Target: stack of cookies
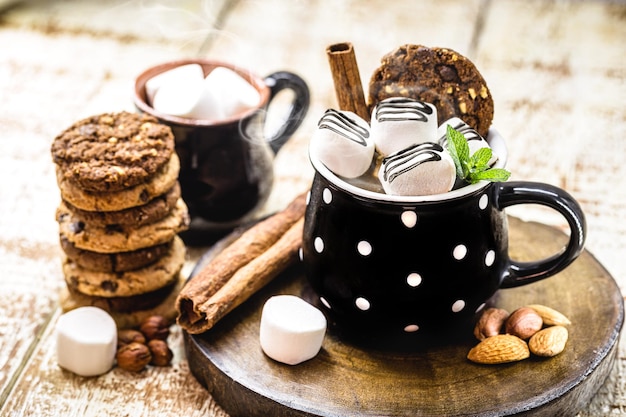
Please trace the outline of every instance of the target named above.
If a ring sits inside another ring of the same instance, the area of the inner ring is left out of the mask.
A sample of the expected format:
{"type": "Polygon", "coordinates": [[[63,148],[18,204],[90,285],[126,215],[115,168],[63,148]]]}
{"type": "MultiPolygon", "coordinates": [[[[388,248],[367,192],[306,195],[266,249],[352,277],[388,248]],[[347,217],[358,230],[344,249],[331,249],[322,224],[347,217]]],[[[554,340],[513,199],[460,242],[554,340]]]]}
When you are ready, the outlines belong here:
{"type": "Polygon", "coordinates": [[[99,306],[111,314],[120,328],[135,327],[147,316],[158,314],[172,320],[175,316],[174,301],[183,283],[181,272],[187,249],[178,234],[188,228],[190,221],[186,205],[181,198],[178,180],[179,160],[174,150],[174,139],[170,128],[161,124],[151,116],[122,112],[94,116],[77,122],[54,138],[51,150],[62,200],[55,215],[59,225],[60,242],[64,253],[63,268],[66,284],[60,303],[65,311],[85,305],[99,306]]]}

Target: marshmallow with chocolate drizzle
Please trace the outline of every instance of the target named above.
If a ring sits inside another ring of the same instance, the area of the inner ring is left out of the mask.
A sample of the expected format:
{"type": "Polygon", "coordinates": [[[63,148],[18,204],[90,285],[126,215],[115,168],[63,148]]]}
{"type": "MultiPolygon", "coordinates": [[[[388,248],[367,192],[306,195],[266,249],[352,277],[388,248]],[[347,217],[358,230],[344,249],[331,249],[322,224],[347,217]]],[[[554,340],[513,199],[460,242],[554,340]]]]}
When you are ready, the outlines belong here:
{"type": "Polygon", "coordinates": [[[381,154],[385,156],[417,144],[427,142],[434,142],[437,137],[437,108],[432,104],[405,97],[392,97],[379,102],[374,109],[371,120],[371,131],[376,147],[381,154]]]}
{"type": "MultiPolygon", "coordinates": [[[[446,133],[448,125],[463,134],[468,143],[469,150],[471,155],[481,148],[490,148],[488,143],[479,133],[458,117],[453,117],[443,122],[439,127],[437,133],[438,140],[437,141],[442,147],[447,148],[447,137],[446,133]]],[[[489,162],[490,167],[494,165],[498,158],[494,153],[489,162]]]]}
{"type": "Polygon", "coordinates": [[[427,142],[414,145],[390,155],[383,159],[379,172],[379,179],[386,193],[392,195],[418,196],[445,193],[452,189],[456,180],[456,171],[454,163],[448,152],[439,144],[431,142],[427,142]]]}
{"type": "Polygon", "coordinates": [[[316,158],[335,174],[348,178],[355,178],[366,172],[372,163],[375,147],[370,135],[370,131],[368,123],[353,112],[330,109],[324,113],[318,124],[318,129],[314,132],[310,145],[311,157],[316,158]]]}

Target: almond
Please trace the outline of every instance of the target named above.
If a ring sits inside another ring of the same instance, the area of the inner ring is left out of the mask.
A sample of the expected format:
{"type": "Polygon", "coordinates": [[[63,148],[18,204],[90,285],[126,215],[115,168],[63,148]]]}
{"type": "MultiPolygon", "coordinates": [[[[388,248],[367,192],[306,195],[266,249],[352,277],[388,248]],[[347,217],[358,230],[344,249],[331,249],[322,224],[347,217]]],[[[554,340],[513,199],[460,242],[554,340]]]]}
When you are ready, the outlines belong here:
{"type": "Polygon", "coordinates": [[[543,323],[547,326],[559,325],[563,326],[571,324],[571,321],[564,315],[558,311],[552,308],[543,305],[537,304],[527,305],[527,307],[531,308],[537,312],[543,319],[543,323]]]}
{"type": "Polygon", "coordinates": [[[503,309],[497,308],[489,308],[484,310],[474,328],[474,336],[480,341],[499,334],[506,320],[509,316],[509,312],[503,309]]]}
{"type": "Polygon", "coordinates": [[[518,361],[528,358],[530,354],[528,346],[524,341],[516,336],[510,335],[497,335],[485,339],[469,351],[467,358],[473,362],[483,364],[499,364],[518,361]]]}
{"type": "Polygon", "coordinates": [[[527,307],[521,307],[511,313],[505,324],[505,332],[525,340],[529,338],[542,328],[543,324],[543,321],[541,317],[534,309],[527,307]]]}
{"type": "Polygon", "coordinates": [[[568,330],[564,326],[556,325],[554,326],[548,327],[538,332],[531,337],[528,344],[531,352],[537,356],[550,357],[557,355],[564,350],[568,337],[568,330]]]}

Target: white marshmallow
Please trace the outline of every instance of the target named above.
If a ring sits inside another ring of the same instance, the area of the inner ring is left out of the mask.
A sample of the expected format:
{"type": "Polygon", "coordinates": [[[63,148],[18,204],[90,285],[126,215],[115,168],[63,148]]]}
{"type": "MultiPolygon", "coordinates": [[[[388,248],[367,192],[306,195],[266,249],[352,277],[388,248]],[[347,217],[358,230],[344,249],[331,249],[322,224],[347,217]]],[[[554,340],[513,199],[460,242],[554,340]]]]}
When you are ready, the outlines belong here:
{"type": "MultiPolygon", "coordinates": [[[[478,149],[485,148],[490,148],[488,143],[480,134],[461,119],[457,117],[454,117],[447,120],[440,125],[437,132],[438,139],[438,143],[442,146],[447,149],[447,126],[449,125],[456,130],[463,134],[468,143],[470,154],[471,157],[478,149]]],[[[494,153],[488,164],[491,166],[497,161],[498,157],[494,153]]]]}
{"type": "Polygon", "coordinates": [[[176,116],[201,120],[218,120],[224,117],[220,103],[215,95],[210,89],[202,73],[198,74],[194,73],[186,77],[182,77],[183,73],[178,73],[179,77],[172,77],[168,78],[160,85],[155,94],[152,105],[155,110],[161,113],[176,116]]]}
{"type": "Polygon", "coordinates": [[[409,98],[401,97],[392,97],[379,102],[374,109],[371,120],[371,132],[376,147],[382,155],[386,156],[416,144],[428,142],[434,142],[437,138],[437,111],[434,105],[409,98]]]}
{"type": "Polygon", "coordinates": [[[375,150],[374,143],[371,138],[368,123],[356,114],[352,112],[329,109],[324,114],[318,124],[318,128],[311,137],[310,150],[311,157],[318,159],[329,169],[336,174],[348,178],[355,178],[365,173],[371,165],[375,150]]]}
{"type": "Polygon", "coordinates": [[[181,80],[194,79],[198,80],[204,78],[202,67],[198,64],[187,64],[168,70],[153,77],[147,80],[145,85],[147,100],[148,104],[153,105],[155,94],[161,86],[173,83],[176,84],[181,82],[181,80]]]}
{"type": "Polygon", "coordinates": [[[452,189],[456,180],[456,171],[454,163],[450,155],[439,144],[429,142],[415,145],[384,158],[379,173],[379,179],[386,193],[392,195],[418,196],[445,193],[452,189]]]}
{"type": "Polygon", "coordinates": [[[217,67],[207,75],[205,88],[215,96],[219,105],[222,114],[224,118],[228,118],[250,109],[258,106],[261,98],[257,89],[253,87],[250,83],[234,71],[224,67],[217,67]]]}
{"type": "Polygon", "coordinates": [[[295,365],[310,359],[317,355],[321,348],[327,325],[326,319],[321,311],[297,296],[289,295],[277,295],[268,299],[263,307],[260,326],[260,344],[266,355],[275,360],[290,365],[295,365]]]}
{"type": "Polygon", "coordinates": [[[95,307],[81,307],[61,315],[56,325],[57,339],[57,359],[59,366],[81,376],[96,376],[107,372],[112,368],[116,354],[117,336],[117,327],[111,316],[102,309],[95,307]]]}

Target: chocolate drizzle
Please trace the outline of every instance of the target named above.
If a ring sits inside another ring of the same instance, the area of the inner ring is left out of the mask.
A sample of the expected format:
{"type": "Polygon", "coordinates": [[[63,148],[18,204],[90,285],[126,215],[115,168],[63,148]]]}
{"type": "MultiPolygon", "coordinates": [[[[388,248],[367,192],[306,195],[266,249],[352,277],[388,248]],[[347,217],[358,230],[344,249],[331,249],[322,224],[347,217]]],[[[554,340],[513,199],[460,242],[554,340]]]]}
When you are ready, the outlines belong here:
{"type": "Polygon", "coordinates": [[[333,109],[328,109],[321,118],[318,124],[318,129],[328,129],[342,136],[363,146],[367,146],[367,142],[366,139],[369,138],[369,130],[361,126],[353,119],[343,113],[333,109]]]}
{"type": "Polygon", "coordinates": [[[436,143],[427,142],[425,143],[417,144],[384,158],[382,162],[383,170],[383,179],[391,184],[398,176],[409,171],[426,162],[434,162],[442,160],[441,153],[443,150],[442,146],[436,143]]]}
{"type": "Polygon", "coordinates": [[[427,122],[433,113],[433,109],[424,102],[407,98],[391,98],[382,101],[377,105],[375,117],[378,122],[393,121],[412,121],[427,122]]]}
{"type": "MultiPolygon", "coordinates": [[[[475,129],[463,122],[459,120],[455,125],[451,125],[452,128],[464,135],[465,139],[469,142],[470,141],[486,141],[478,133],[475,129]]],[[[447,147],[447,136],[445,132],[439,139],[438,142],[442,147],[447,147]]]]}

